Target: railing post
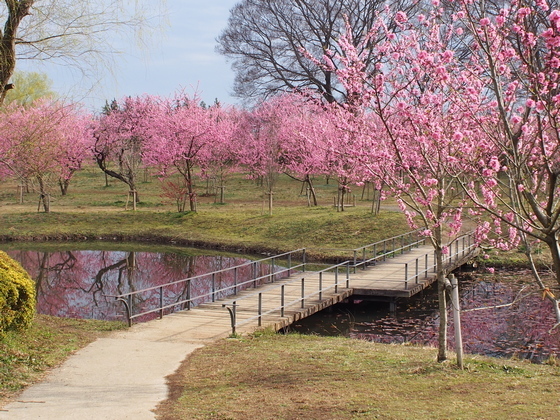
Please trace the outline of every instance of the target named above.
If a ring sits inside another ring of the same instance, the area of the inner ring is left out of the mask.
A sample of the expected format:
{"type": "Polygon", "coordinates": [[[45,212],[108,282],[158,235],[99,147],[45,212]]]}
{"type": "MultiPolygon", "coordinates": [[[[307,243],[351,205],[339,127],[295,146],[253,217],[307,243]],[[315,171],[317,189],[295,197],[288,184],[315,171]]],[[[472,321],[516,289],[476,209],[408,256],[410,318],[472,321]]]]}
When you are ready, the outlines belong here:
{"type": "Polygon", "coordinates": [[[212,273],[212,302],[215,302],[215,273],[212,273]]]}
{"type": "Polygon", "coordinates": [[[292,253],[290,252],[288,255],[288,277],[292,276],[291,275],[292,258],[290,257],[292,257],[292,253]]]}
{"type": "Polygon", "coordinates": [[[405,289],[408,289],[408,263],[409,262],[405,263],[405,289]]]}
{"type": "Polygon", "coordinates": [[[415,263],[415,280],[416,284],[418,284],[419,266],[419,258],[416,258],[415,263]]]}
{"type": "Polygon", "coordinates": [[[262,326],[262,293],[261,291],[258,295],[258,325],[259,327],[262,326]]]}
{"type": "Polygon", "coordinates": [[[283,283],[281,286],[281,317],[284,317],[285,309],[285,286],[283,283]]]}
{"type": "Polygon", "coordinates": [[[252,271],[253,285],[255,289],[257,286],[257,264],[258,263],[254,262],[252,264],[252,271]]]}
{"type": "Polygon", "coordinates": [[[305,306],[305,278],[302,278],[301,281],[301,308],[303,309],[305,306]]]}
{"type": "Polygon", "coordinates": [[[232,334],[233,336],[236,332],[236,305],[237,307],[236,301],[234,301],[231,308],[225,304],[222,305],[222,307],[226,307],[230,315],[231,324],[232,330],[232,334]]]}
{"type": "Polygon", "coordinates": [[[132,320],[133,312],[133,295],[131,294],[130,293],[127,297],[128,304],[129,310],[129,316],[130,320],[132,320]]]}
{"type": "Polygon", "coordinates": [[[322,291],[323,275],[323,271],[319,272],[319,301],[322,301],[322,291]]]}
{"type": "Polygon", "coordinates": [[[189,278],[187,281],[187,310],[190,310],[191,308],[191,281],[189,278]]]}
{"type": "Polygon", "coordinates": [[[425,278],[428,278],[428,264],[429,256],[426,252],[425,257],[425,278]]]}
{"type": "Polygon", "coordinates": [[[387,260],[386,259],[387,249],[387,242],[385,239],[383,242],[383,261],[387,260]]]}
{"type": "Polygon", "coordinates": [[[163,286],[160,286],[159,289],[159,298],[160,310],[160,314],[159,316],[161,320],[163,317],[163,286]]]}
{"type": "Polygon", "coordinates": [[[362,269],[365,270],[366,268],[366,248],[363,248],[362,255],[362,269]]]}
{"type": "Polygon", "coordinates": [[[234,269],[234,295],[238,294],[237,293],[238,274],[237,268],[236,266],[234,269]]]}
{"type": "Polygon", "coordinates": [[[271,269],[269,277],[270,282],[274,283],[274,279],[275,263],[275,258],[273,257],[271,261],[271,269]]]}
{"type": "Polygon", "coordinates": [[[401,254],[404,254],[405,250],[404,249],[405,239],[404,234],[401,238],[401,254]]]}
{"type": "Polygon", "coordinates": [[[132,325],[132,321],[131,314],[128,301],[129,302],[128,298],[126,299],[125,299],[121,297],[116,297],[116,300],[122,302],[125,309],[128,326],[129,327],[133,326],[132,325]]]}
{"type": "Polygon", "coordinates": [[[346,288],[349,288],[350,274],[350,268],[348,264],[347,263],[346,276],[346,288]]]}
{"type": "Polygon", "coordinates": [[[334,292],[337,293],[338,293],[338,265],[335,270],[335,285],[334,292]]]}

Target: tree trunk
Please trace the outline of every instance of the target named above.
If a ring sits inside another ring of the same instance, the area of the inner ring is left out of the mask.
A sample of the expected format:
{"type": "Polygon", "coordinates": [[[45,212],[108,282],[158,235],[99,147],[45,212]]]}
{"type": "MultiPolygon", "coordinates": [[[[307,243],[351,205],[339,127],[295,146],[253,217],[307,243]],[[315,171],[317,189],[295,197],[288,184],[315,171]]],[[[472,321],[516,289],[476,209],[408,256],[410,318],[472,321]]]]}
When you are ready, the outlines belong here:
{"type": "Polygon", "coordinates": [[[318,204],[316,194],[311,178],[309,174],[306,174],[305,183],[307,183],[309,189],[309,193],[311,196],[313,204],[313,206],[317,206],[318,204]]]}
{"type": "Polygon", "coordinates": [[[447,308],[445,272],[443,262],[443,255],[440,247],[436,247],[435,253],[437,277],[438,293],[439,324],[438,343],[438,350],[437,361],[440,362],[447,360],[447,325],[448,323],[447,308]]]}
{"type": "Polygon", "coordinates": [[[268,196],[268,212],[269,216],[272,216],[273,212],[272,210],[273,208],[273,192],[274,191],[270,190],[266,193],[268,196]]]}
{"type": "Polygon", "coordinates": [[[555,276],[556,282],[560,284],[560,246],[558,241],[556,232],[551,232],[546,237],[545,241],[550,251],[552,257],[553,263],[553,269],[555,276]]]}
{"type": "Polygon", "coordinates": [[[33,0],[6,2],[7,12],[8,15],[4,25],[4,32],[0,32],[0,106],[3,104],[7,91],[14,87],[9,83],[14,71],[16,62],[15,42],[17,38],[17,31],[22,19],[29,14],[29,11],[34,2],[33,0]]]}
{"type": "Polygon", "coordinates": [[[42,204],[43,208],[43,209],[45,213],[49,213],[50,211],[50,198],[46,189],[46,186],[44,181],[42,177],[38,176],[37,179],[39,186],[39,190],[40,196],[38,212],[39,211],[42,204]]]}
{"type": "Polygon", "coordinates": [[[59,184],[62,196],[66,196],[68,191],[69,183],[70,185],[70,180],[68,179],[59,179],[59,184]]]}
{"type": "Polygon", "coordinates": [[[196,204],[196,196],[192,180],[192,168],[190,163],[187,163],[187,166],[185,174],[186,176],[185,182],[186,181],[187,192],[189,197],[190,211],[195,212],[197,211],[196,204]]]}

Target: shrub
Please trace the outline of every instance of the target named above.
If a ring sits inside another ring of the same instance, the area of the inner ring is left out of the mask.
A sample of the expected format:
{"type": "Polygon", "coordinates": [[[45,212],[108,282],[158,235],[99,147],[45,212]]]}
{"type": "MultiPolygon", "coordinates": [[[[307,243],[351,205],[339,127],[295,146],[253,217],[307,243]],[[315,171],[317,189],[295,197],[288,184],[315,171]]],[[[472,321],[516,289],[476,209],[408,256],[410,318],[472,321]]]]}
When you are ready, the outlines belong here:
{"type": "Polygon", "coordinates": [[[21,330],[27,328],[32,321],[35,311],[35,286],[34,282],[26,271],[22,268],[20,264],[12,259],[5,253],[0,250],[0,337],[8,330],[21,330]]]}

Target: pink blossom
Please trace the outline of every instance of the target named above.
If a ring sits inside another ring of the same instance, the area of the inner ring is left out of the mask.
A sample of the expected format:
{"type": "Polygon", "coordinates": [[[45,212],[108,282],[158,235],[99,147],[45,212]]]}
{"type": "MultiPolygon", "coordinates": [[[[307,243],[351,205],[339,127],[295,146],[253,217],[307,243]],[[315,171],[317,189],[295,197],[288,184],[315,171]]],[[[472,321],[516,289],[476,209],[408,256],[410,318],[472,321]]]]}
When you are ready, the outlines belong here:
{"type": "Polygon", "coordinates": [[[405,12],[401,11],[398,11],[395,16],[395,21],[398,23],[406,23],[408,20],[408,18],[405,12]]]}
{"type": "Polygon", "coordinates": [[[553,10],[549,16],[549,19],[553,25],[556,29],[560,29],[560,10],[553,10]]]}
{"type": "Polygon", "coordinates": [[[481,18],[479,24],[483,27],[490,25],[490,19],[488,18],[481,18]]]}
{"type": "Polygon", "coordinates": [[[517,13],[517,18],[518,20],[522,20],[531,13],[531,9],[526,7],[524,8],[520,8],[517,13]]]}
{"type": "Polygon", "coordinates": [[[536,2],[537,6],[541,8],[544,11],[548,11],[549,9],[549,7],[546,1],[547,0],[536,0],[536,2]]]}

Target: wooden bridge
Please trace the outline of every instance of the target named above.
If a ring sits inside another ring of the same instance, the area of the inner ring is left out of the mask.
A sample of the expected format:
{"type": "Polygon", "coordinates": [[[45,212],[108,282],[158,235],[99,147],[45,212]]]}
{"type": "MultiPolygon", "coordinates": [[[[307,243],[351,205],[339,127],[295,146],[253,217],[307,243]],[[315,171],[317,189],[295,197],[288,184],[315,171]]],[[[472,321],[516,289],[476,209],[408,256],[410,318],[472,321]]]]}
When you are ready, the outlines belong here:
{"type": "MultiPolygon", "coordinates": [[[[393,301],[397,298],[408,298],[418,293],[436,281],[435,258],[433,247],[425,244],[425,240],[415,231],[353,250],[353,259],[323,269],[310,271],[305,259],[305,250],[301,249],[211,273],[117,296],[124,304],[129,325],[135,320],[141,320],[156,313],[160,318],[170,312],[174,312],[173,317],[184,316],[183,325],[188,325],[184,333],[196,339],[213,338],[267,327],[279,330],[299,320],[348,298],[393,301]],[[212,290],[202,294],[193,293],[193,284],[203,277],[212,290]],[[172,302],[165,302],[167,288],[182,289],[182,294],[173,296],[172,302]],[[231,284],[219,287],[216,279],[228,273],[231,284]],[[263,275],[262,269],[263,263],[268,268],[263,275]]],[[[463,265],[475,256],[477,251],[470,233],[447,244],[450,252],[446,254],[444,263],[448,272],[463,265]]]]}

